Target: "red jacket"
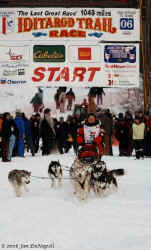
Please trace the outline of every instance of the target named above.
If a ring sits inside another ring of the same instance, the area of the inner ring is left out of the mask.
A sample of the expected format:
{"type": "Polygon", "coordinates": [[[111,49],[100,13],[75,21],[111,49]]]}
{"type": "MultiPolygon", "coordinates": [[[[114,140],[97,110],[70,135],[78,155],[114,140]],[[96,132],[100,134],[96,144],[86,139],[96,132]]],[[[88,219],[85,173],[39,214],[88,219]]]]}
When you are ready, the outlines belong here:
{"type": "Polygon", "coordinates": [[[93,125],[95,126],[90,126],[85,124],[84,126],[78,129],[77,136],[77,142],[79,145],[86,144],[91,144],[95,146],[98,150],[98,152],[99,156],[103,155],[102,134],[103,136],[102,131],[99,124],[93,125]]]}

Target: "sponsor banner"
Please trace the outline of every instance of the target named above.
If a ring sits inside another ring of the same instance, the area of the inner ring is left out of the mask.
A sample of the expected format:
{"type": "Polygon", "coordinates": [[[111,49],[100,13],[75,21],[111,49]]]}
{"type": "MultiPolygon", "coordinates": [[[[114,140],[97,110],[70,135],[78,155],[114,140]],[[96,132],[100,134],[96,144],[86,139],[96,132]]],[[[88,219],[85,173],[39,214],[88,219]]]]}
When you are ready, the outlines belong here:
{"type": "Polygon", "coordinates": [[[29,83],[29,74],[30,76],[29,69],[29,63],[30,65],[29,58],[29,52],[30,48],[26,46],[13,46],[7,45],[9,46],[4,46],[0,45],[0,55],[1,53],[0,62],[0,86],[9,85],[23,85],[29,83]]]}
{"type": "Polygon", "coordinates": [[[2,68],[11,69],[13,70],[19,68],[25,68],[29,67],[29,62],[25,63],[20,63],[22,62],[16,63],[18,62],[14,63],[8,63],[10,62],[6,63],[8,62],[4,63],[0,63],[0,67],[2,68]]]}
{"type": "Polygon", "coordinates": [[[64,62],[65,60],[65,46],[63,45],[34,45],[33,50],[33,61],[36,62],[64,62]]]}
{"type": "Polygon", "coordinates": [[[1,46],[0,44],[0,64],[3,63],[9,63],[13,64],[20,63],[24,63],[29,61],[29,48],[24,46],[12,46],[6,45],[8,46],[1,46]]]}
{"type": "Polygon", "coordinates": [[[128,45],[120,44],[104,44],[104,61],[103,70],[105,78],[108,82],[108,85],[112,87],[138,87],[139,85],[139,44],[132,44],[128,45]]]}
{"type": "Polygon", "coordinates": [[[15,28],[16,12],[13,10],[8,9],[2,10],[1,8],[0,13],[0,33],[4,35],[8,34],[12,34],[13,31],[14,33],[15,28]]]}
{"type": "Polygon", "coordinates": [[[0,86],[5,86],[3,85],[8,86],[13,85],[15,86],[20,85],[18,86],[23,85],[21,86],[26,85],[28,84],[29,86],[29,77],[28,77],[24,75],[22,75],[22,70],[20,75],[20,71],[19,70],[15,70],[13,71],[3,71],[3,76],[1,73],[0,80],[0,86]]]}
{"type": "Polygon", "coordinates": [[[9,40],[13,41],[20,40],[35,40],[51,40],[83,40],[99,42],[104,41],[140,41],[140,9],[120,8],[71,8],[50,8],[8,8],[2,9],[1,7],[0,14],[0,40],[9,40]]]}
{"type": "Polygon", "coordinates": [[[14,79],[10,79],[3,77],[4,78],[0,78],[0,86],[7,86],[5,85],[9,86],[12,85],[16,86],[19,85],[23,85],[27,84],[27,82],[24,78],[24,80],[20,80],[17,78],[13,80],[14,79]]]}
{"type": "Polygon", "coordinates": [[[96,46],[69,46],[69,61],[72,62],[100,62],[101,55],[101,51],[100,46],[94,45],[96,46]]]}
{"type": "Polygon", "coordinates": [[[132,46],[114,45],[106,45],[104,48],[104,61],[107,63],[125,63],[127,62],[132,63],[136,63],[136,46],[132,46]]]}
{"type": "Polygon", "coordinates": [[[114,87],[139,87],[139,44],[114,44],[103,44],[97,45],[89,45],[83,46],[79,45],[73,46],[66,46],[67,59],[66,59],[65,63],[58,63],[60,64],[52,63],[33,63],[31,69],[31,78],[30,82],[35,86],[58,86],[77,87],[86,86],[93,87],[91,86],[114,87]]]}
{"type": "Polygon", "coordinates": [[[18,76],[25,75],[25,71],[26,73],[25,68],[21,68],[13,69],[15,68],[10,68],[8,69],[3,69],[2,74],[4,76],[18,76]]]}

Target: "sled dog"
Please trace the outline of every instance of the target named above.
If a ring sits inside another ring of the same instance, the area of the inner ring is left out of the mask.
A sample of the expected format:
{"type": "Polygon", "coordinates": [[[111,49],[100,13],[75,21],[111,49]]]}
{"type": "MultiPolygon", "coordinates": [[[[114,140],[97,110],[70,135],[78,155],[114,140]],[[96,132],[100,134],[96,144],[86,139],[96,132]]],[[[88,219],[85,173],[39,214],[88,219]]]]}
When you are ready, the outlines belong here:
{"type": "Polygon", "coordinates": [[[93,188],[94,192],[96,195],[100,195],[105,191],[113,186],[116,188],[118,188],[118,186],[116,178],[117,176],[121,176],[125,174],[124,169],[115,169],[111,170],[107,169],[106,164],[104,161],[99,160],[92,166],[91,179],[91,185],[93,188]]]}
{"type": "Polygon", "coordinates": [[[17,169],[10,171],[8,175],[8,179],[9,181],[12,185],[14,189],[16,196],[16,197],[20,197],[21,195],[21,187],[23,186],[25,191],[27,192],[28,191],[27,187],[27,184],[31,183],[30,182],[30,180],[31,172],[29,172],[25,170],[15,170],[17,169]]]}
{"type": "Polygon", "coordinates": [[[58,185],[61,186],[62,182],[62,170],[61,165],[59,161],[51,161],[48,168],[48,174],[51,180],[51,187],[56,187],[56,180],[58,180],[58,185]]]}
{"type": "Polygon", "coordinates": [[[72,181],[74,188],[74,194],[76,194],[78,198],[80,198],[82,200],[86,200],[88,198],[90,189],[89,186],[90,188],[91,169],[92,171],[91,165],[86,163],[85,164],[81,162],[78,158],[76,158],[70,170],[70,175],[72,179],[72,181]]]}

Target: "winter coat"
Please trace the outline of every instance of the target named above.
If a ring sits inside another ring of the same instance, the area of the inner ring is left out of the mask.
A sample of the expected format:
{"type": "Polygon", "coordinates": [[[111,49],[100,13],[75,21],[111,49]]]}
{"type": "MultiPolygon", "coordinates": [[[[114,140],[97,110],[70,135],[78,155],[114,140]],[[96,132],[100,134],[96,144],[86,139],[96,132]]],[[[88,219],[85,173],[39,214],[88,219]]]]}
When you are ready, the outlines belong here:
{"type": "Polygon", "coordinates": [[[25,133],[25,137],[32,137],[32,132],[31,125],[31,121],[30,121],[27,119],[24,120],[25,133]]]}
{"type": "Polygon", "coordinates": [[[60,141],[66,141],[67,140],[68,130],[68,126],[66,122],[60,123],[61,122],[57,122],[57,123],[54,128],[55,128],[56,134],[56,139],[60,141]]]}
{"type": "Polygon", "coordinates": [[[64,103],[66,99],[66,94],[63,92],[61,92],[59,96],[59,103],[64,103]]]}
{"type": "Polygon", "coordinates": [[[101,95],[104,94],[105,96],[105,93],[102,87],[96,87],[96,93],[97,95],[101,95]]]}
{"type": "Polygon", "coordinates": [[[92,113],[90,112],[95,113],[96,111],[96,105],[94,99],[94,97],[93,96],[89,96],[88,101],[88,113],[92,113]]]}
{"type": "Polygon", "coordinates": [[[19,116],[16,116],[15,120],[14,120],[19,132],[19,137],[22,137],[22,139],[25,135],[25,128],[23,118],[19,116]]]}
{"type": "Polygon", "coordinates": [[[116,130],[115,135],[118,141],[122,142],[122,141],[126,143],[128,143],[130,140],[131,136],[131,132],[130,125],[128,125],[128,123],[126,121],[122,120],[123,121],[118,121],[116,128],[116,130]]]}
{"type": "Polygon", "coordinates": [[[35,104],[39,104],[39,105],[43,104],[43,99],[42,101],[43,97],[41,92],[37,93],[35,95],[31,100],[30,103],[32,103],[34,105],[35,104]]]}
{"type": "Polygon", "coordinates": [[[50,125],[46,119],[43,119],[41,123],[40,130],[40,136],[45,140],[50,140],[54,139],[55,136],[52,129],[50,125]]]}
{"type": "Polygon", "coordinates": [[[105,135],[106,134],[110,136],[112,135],[113,123],[112,117],[111,119],[108,114],[104,114],[100,119],[101,121],[101,125],[105,131],[105,135]]]}
{"type": "Polygon", "coordinates": [[[97,91],[98,88],[96,87],[91,87],[88,94],[90,96],[96,97],[97,91]]]}
{"type": "Polygon", "coordinates": [[[133,123],[132,128],[132,136],[133,140],[143,140],[144,139],[145,131],[145,126],[144,122],[142,122],[139,124],[133,123]]]}
{"type": "Polygon", "coordinates": [[[40,119],[39,121],[37,120],[31,120],[31,125],[32,135],[35,139],[35,137],[39,137],[40,135],[40,119]]]}
{"type": "Polygon", "coordinates": [[[74,100],[75,98],[75,93],[74,95],[73,91],[70,91],[66,93],[66,97],[67,99],[71,99],[74,100]]]}
{"type": "Polygon", "coordinates": [[[12,134],[16,136],[17,137],[19,133],[18,129],[14,121],[15,120],[11,120],[12,119],[8,120],[4,120],[2,124],[2,132],[1,134],[3,138],[8,139],[9,139],[12,134]]]}
{"type": "Polygon", "coordinates": [[[102,155],[103,153],[102,136],[102,132],[100,126],[101,125],[97,122],[93,124],[85,123],[82,127],[78,129],[77,138],[77,142],[79,145],[86,144],[94,144],[97,148],[98,146],[99,151],[99,155],[102,155]]]}
{"type": "Polygon", "coordinates": [[[59,100],[60,92],[58,90],[57,92],[54,96],[55,103],[56,102],[60,101],[59,100]]]}

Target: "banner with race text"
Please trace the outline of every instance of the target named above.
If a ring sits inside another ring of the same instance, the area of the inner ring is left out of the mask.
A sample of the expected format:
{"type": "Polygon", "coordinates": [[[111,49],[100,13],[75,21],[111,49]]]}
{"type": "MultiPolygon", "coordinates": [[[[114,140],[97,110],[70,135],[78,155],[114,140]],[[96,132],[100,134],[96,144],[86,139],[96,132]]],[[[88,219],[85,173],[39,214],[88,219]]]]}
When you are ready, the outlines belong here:
{"type": "Polygon", "coordinates": [[[82,45],[78,42],[73,42],[64,41],[60,42],[51,42],[51,44],[47,42],[39,42],[31,44],[26,43],[26,44],[20,42],[3,46],[0,41],[0,51],[1,55],[0,62],[0,86],[18,85],[47,86],[87,87],[99,86],[106,87],[125,87],[127,88],[139,86],[139,43],[103,43],[98,44],[86,42],[82,45]]]}
{"type": "Polygon", "coordinates": [[[58,8],[46,8],[0,8],[0,40],[4,41],[5,40],[13,41],[14,40],[23,40],[21,41],[30,40],[34,41],[41,40],[47,40],[51,41],[56,40],[76,40],[74,41],[82,40],[93,41],[98,43],[102,41],[140,41],[140,10],[137,9],[123,8],[58,8]]]}
{"type": "Polygon", "coordinates": [[[139,85],[139,44],[132,44],[120,43],[108,44],[104,43],[100,44],[89,44],[85,42],[85,44],[81,45],[77,43],[65,43],[61,45],[54,44],[52,45],[33,45],[33,61],[31,69],[31,81],[33,85],[38,86],[42,85],[45,86],[60,86],[79,87],[86,86],[91,87],[95,86],[110,87],[127,87],[125,88],[138,87],[139,85]]]}

